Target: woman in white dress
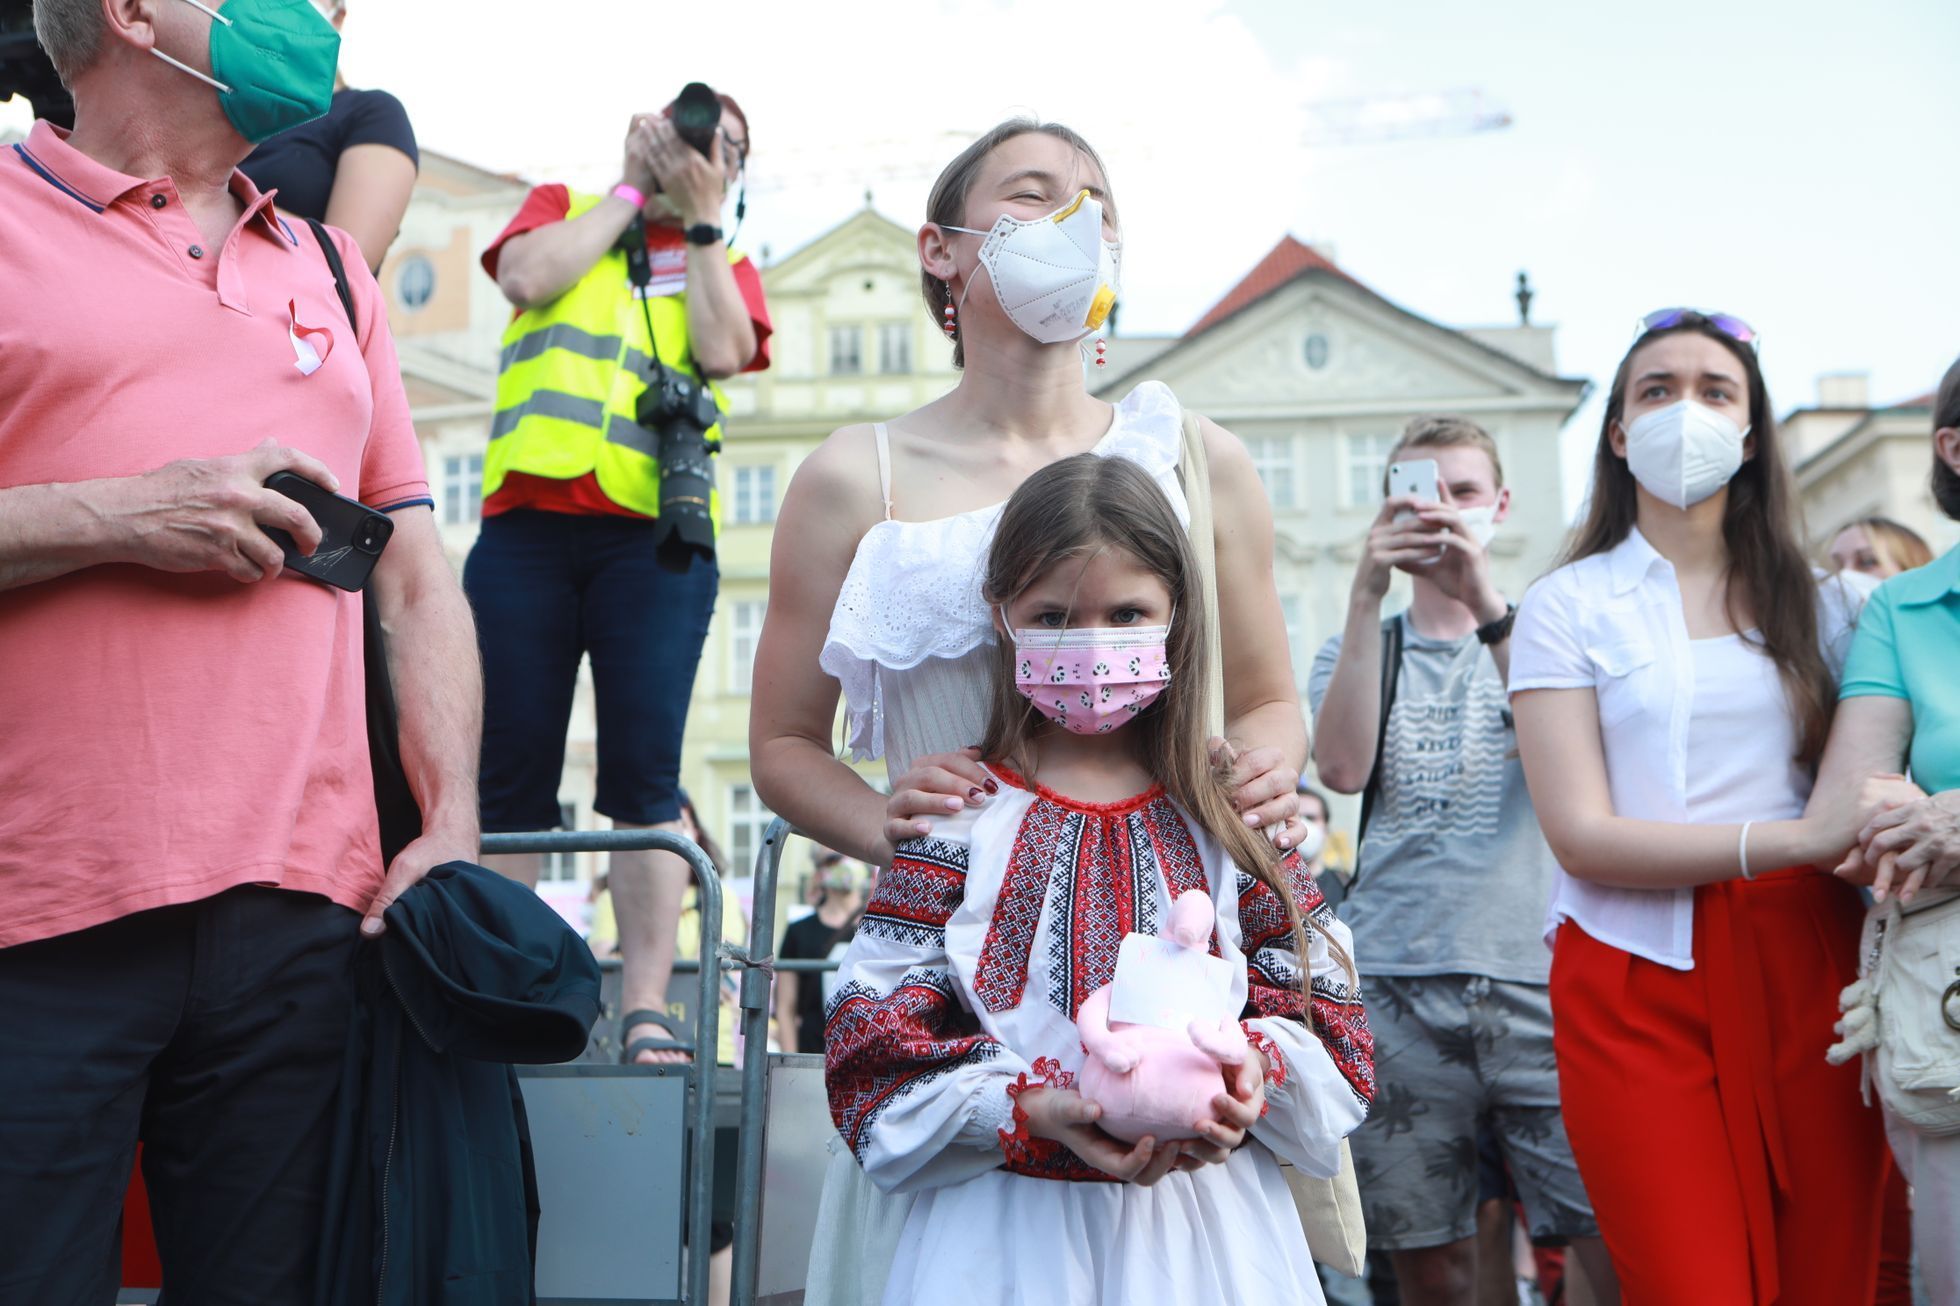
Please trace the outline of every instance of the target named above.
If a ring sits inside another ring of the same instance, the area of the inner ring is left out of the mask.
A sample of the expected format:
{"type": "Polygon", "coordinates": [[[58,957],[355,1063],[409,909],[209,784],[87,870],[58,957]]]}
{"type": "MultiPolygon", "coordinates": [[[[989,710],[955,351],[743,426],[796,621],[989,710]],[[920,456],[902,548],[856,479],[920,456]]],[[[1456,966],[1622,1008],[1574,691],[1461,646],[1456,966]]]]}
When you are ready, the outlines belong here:
{"type": "MultiPolygon", "coordinates": [[[[1025,242],[1016,231],[1073,217],[1068,234],[1080,240],[1083,211],[1103,218],[1085,279],[1106,313],[1118,226],[1103,167],[1088,143],[1061,126],[1016,120],[989,131],[952,162],[934,186],[918,240],[926,301],[951,334],[963,379],[948,395],[888,423],[842,427],[801,465],[784,499],[775,534],[769,609],[758,647],[751,700],[751,764],[756,790],[768,807],[822,844],[883,867],[897,842],[931,832],[932,820],[982,808],[1000,791],[971,748],[985,731],[988,657],[994,634],[980,591],[980,569],[1000,506],[1032,471],[1082,451],[1131,458],[1154,474],[1183,518],[1189,516],[1178,477],[1183,411],[1164,385],[1144,382],[1114,406],[1088,393],[1080,342],[1102,318],[1060,334],[1027,310],[1069,296],[1026,280],[1034,261],[1010,257],[1025,242]],[[832,731],[841,687],[854,757],[884,757],[892,794],[882,796],[837,757],[832,731]]],[[[1239,754],[1234,775],[1241,818],[1284,848],[1300,837],[1295,784],[1308,749],[1273,572],[1272,513],[1243,443],[1211,422],[1201,422],[1214,508],[1227,730],[1239,754]]],[[[877,1192],[840,1142],[827,1178],[806,1300],[813,1306],[879,1302],[909,1202],[877,1192]]]]}

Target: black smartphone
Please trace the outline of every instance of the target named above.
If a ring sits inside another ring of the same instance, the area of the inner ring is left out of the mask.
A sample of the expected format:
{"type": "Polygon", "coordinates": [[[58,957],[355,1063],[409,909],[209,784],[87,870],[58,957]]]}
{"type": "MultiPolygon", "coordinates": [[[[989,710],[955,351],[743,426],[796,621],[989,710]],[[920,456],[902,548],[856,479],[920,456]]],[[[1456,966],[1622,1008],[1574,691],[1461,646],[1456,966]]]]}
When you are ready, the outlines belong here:
{"type": "Polygon", "coordinates": [[[321,528],[322,540],[311,556],[300,553],[288,531],[270,527],[261,528],[282,548],[286,568],[311,579],[350,592],[361,592],[393,531],[391,518],[357,501],[335,494],[292,472],[273,473],[265,482],[266,487],[293,499],[307,509],[321,528]]]}

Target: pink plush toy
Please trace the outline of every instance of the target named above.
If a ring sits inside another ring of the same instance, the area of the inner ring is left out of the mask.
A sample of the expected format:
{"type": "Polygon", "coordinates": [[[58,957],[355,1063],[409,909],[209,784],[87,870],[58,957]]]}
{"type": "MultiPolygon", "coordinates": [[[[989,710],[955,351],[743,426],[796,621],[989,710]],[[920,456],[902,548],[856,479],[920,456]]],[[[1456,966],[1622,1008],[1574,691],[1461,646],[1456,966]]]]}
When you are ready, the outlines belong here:
{"type": "MultiPolygon", "coordinates": [[[[1211,1100],[1226,1088],[1221,1067],[1241,1066],[1247,1058],[1247,1040],[1233,1013],[1204,1012],[1202,995],[1192,1007],[1197,1016],[1178,1029],[1151,1024],[1111,1022],[1109,1016],[1114,988],[1126,978],[1120,963],[1116,981],[1088,995],[1078,1010],[1077,1026],[1087,1057],[1076,1083],[1080,1094],[1103,1107],[1098,1126],[1112,1136],[1132,1143],[1147,1135],[1161,1141],[1198,1137],[1197,1124],[1217,1118],[1211,1100]]],[[[1177,899],[1170,914],[1170,940],[1218,966],[1205,954],[1215,915],[1210,898],[1201,890],[1188,890],[1177,899]]]]}

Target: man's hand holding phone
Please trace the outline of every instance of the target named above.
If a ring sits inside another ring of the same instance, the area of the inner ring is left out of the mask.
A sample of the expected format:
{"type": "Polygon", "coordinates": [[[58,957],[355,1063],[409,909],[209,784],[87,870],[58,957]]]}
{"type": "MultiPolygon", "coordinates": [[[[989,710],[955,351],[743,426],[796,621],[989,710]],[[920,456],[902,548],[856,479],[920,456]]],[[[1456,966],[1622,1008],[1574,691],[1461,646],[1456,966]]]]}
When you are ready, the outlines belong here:
{"type": "Polygon", "coordinates": [[[1395,568],[1415,572],[1436,559],[1438,548],[1437,527],[1422,520],[1419,515],[1423,510],[1437,506],[1406,495],[1392,495],[1384,501],[1369,532],[1357,573],[1357,587],[1378,600],[1386,595],[1395,568]]]}
{"type": "Polygon", "coordinates": [[[284,554],[262,527],[288,531],[300,553],[309,554],[320,544],[321,530],[311,515],[295,501],[264,486],[267,477],[286,471],[333,490],[340,484],[330,469],[312,457],[269,439],[246,453],[217,458],[179,460],[134,477],[104,483],[94,502],[114,535],[113,559],[173,573],[220,571],[245,584],[276,577],[284,568],[284,554]]]}

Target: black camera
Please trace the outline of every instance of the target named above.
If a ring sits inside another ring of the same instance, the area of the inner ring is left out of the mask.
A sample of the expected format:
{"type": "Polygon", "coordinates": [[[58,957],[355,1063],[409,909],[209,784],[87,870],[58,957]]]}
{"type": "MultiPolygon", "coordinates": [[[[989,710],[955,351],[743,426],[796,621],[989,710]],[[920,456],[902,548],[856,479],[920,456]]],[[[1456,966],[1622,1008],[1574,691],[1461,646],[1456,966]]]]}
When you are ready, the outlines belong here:
{"type": "Polygon", "coordinates": [[[709,561],[715,557],[715,533],[710,507],[715,476],[711,456],[721,451],[720,441],[707,439],[707,432],[721,420],[717,402],[706,383],[654,360],[651,365],[647,386],[636,403],[636,422],[653,440],[660,478],[660,500],[656,526],[656,555],[660,565],[671,572],[685,572],[695,556],[709,561]]]}
{"type": "Polygon", "coordinates": [[[678,135],[705,157],[712,158],[713,142],[720,125],[723,107],[718,95],[704,83],[691,82],[685,85],[673,105],[672,121],[678,135]]]}

